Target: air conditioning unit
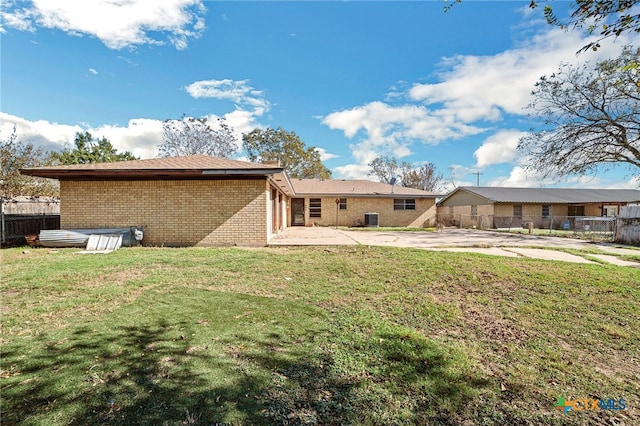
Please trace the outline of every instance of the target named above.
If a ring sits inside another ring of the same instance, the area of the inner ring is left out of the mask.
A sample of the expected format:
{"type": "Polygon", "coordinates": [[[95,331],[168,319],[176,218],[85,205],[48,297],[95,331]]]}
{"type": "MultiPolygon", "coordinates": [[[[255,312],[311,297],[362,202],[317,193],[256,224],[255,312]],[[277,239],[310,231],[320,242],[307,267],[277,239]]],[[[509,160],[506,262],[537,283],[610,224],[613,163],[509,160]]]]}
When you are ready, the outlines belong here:
{"type": "Polygon", "coordinates": [[[365,213],[365,216],[364,223],[366,227],[378,227],[379,225],[379,218],[378,213],[365,213]]]}

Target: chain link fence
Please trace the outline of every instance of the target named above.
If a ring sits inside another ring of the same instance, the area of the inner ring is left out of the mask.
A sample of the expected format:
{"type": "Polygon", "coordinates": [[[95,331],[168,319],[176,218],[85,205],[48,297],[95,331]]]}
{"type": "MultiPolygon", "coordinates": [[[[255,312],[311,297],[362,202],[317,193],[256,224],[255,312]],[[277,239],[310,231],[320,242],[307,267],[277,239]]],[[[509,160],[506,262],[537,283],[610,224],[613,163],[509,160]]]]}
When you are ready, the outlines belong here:
{"type": "Polygon", "coordinates": [[[580,216],[556,216],[552,217],[534,216],[505,216],[483,215],[451,214],[439,214],[437,218],[438,226],[477,229],[490,229],[510,232],[529,233],[541,235],[566,236],[589,239],[599,241],[614,241],[616,230],[616,217],[580,216]]]}

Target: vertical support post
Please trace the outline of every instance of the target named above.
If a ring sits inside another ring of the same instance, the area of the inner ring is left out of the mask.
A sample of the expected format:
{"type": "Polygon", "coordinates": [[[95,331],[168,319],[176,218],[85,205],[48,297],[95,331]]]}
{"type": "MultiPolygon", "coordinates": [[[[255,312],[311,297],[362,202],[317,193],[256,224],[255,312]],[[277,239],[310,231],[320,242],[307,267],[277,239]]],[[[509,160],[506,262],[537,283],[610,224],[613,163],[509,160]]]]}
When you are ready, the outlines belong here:
{"type": "Polygon", "coordinates": [[[5,214],[4,197],[0,197],[0,202],[1,230],[2,236],[1,241],[1,245],[4,245],[6,241],[6,233],[5,214]]]}

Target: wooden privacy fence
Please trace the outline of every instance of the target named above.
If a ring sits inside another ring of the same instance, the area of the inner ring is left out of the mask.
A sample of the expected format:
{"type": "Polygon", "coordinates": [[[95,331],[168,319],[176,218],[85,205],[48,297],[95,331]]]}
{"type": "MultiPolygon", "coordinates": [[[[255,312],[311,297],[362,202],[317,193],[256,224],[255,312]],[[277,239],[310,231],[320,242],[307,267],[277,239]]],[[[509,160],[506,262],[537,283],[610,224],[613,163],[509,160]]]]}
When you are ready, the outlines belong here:
{"type": "Polygon", "coordinates": [[[627,244],[640,245],[640,205],[634,206],[625,206],[621,207],[617,220],[617,230],[615,238],[616,241],[622,243],[627,244]]]}
{"type": "Polygon", "coordinates": [[[26,243],[25,236],[33,234],[38,235],[42,229],[60,229],[60,224],[59,205],[57,200],[26,197],[19,197],[12,199],[0,199],[0,242],[2,246],[11,245],[20,245],[26,243]]]}

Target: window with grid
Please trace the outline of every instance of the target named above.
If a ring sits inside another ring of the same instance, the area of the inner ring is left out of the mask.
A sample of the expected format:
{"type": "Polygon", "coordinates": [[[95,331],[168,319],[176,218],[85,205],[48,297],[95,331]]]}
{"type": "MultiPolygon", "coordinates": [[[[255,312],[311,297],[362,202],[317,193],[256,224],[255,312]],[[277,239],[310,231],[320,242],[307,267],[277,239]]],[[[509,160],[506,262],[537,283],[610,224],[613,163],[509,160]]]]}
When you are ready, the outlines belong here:
{"type": "Polygon", "coordinates": [[[545,218],[549,218],[550,216],[550,205],[542,205],[542,217],[545,218]]]}
{"type": "Polygon", "coordinates": [[[347,199],[345,198],[339,198],[339,209],[342,210],[347,210],[347,199]]]}
{"type": "Polygon", "coordinates": [[[416,208],[416,204],[415,199],[394,199],[394,210],[415,210],[416,208]]]}
{"type": "Polygon", "coordinates": [[[478,210],[477,205],[471,205],[471,216],[475,218],[478,214],[478,210]]]}
{"type": "Polygon", "coordinates": [[[321,204],[321,199],[319,198],[311,198],[309,204],[310,213],[309,216],[313,218],[320,218],[322,217],[321,204]]]}
{"type": "Polygon", "coordinates": [[[522,218],[522,205],[513,205],[513,216],[517,218],[522,218]]]}

